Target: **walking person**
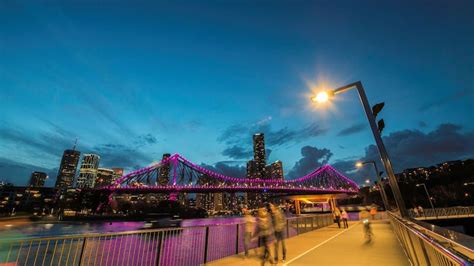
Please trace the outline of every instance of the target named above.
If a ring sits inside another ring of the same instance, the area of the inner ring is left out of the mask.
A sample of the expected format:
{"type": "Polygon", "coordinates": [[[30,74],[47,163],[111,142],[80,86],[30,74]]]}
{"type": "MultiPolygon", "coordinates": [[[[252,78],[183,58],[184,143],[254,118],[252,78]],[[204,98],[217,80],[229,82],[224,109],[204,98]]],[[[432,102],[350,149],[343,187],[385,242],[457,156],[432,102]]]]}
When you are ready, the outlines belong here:
{"type": "Polygon", "coordinates": [[[261,265],[264,265],[267,259],[269,259],[271,264],[273,264],[274,263],[270,255],[269,243],[271,234],[272,234],[271,227],[271,221],[268,213],[265,208],[260,208],[258,211],[257,225],[259,240],[263,246],[263,250],[261,258],[261,265]]]}
{"type": "Polygon", "coordinates": [[[245,227],[244,236],[244,247],[245,257],[248,257],[249,253],[248,253],[251,240],[253,236],[255,227],[255,220],[248,209],[244,208],[242,211],[244,215],[244,223],[245,227]]]}
{"type": "Polygon", "coordinates": [[[344,209],[341,214],[341,216],[343,223],[344,228],[348,228],[348,214],[345,209],[344,209]]]}
{"type": "Polygon", "coordinates": [[[338,228],[341,228],[340,221],[341,217],[341,213],[339,209],[339,208],[336,207],[333,213],[335,222],[338,224],[338,228]]]}
{"type": "Polygon", "coordinates": [[[370,213],[372,220],[375,220],[375,217],[377,213],[377,207],[373,206],[370,211],[370,213]]]}
{"type": "Polygon", "coordinates": [[[285,261],[286,259],[286,250],[284,238],[284,233],[283,233],[285,226],[285,218],[283,213],[281,209],[272,204],[269,205],[271,214],[274,231],[275,238],[274,247],[275,252],[274,257],[275,263],[277,263],[279,259],[278,257],[279,253],[278,248],[279,250],[279,245],[281,242],[282,248],[282,260],[285,261]]]}

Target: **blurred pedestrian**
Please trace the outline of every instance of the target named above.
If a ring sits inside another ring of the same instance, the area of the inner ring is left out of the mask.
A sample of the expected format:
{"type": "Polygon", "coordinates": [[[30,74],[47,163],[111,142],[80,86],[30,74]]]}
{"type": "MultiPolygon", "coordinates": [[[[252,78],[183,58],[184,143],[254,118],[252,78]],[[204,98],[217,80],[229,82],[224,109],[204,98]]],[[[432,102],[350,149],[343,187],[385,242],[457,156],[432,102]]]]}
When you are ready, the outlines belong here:
{"type": "Polygon", "coordinates": [[[372,220],[375,220],[375,217],[377,213],[377,207],[373,206],[370,211],[370,214],[372,218],[372,220]]]}
{"type": "Polygon", "coordinates": [[[272,234],[271,225],[271,219],[266,209],[264,208],[259,208],[258,212],[257,223],[258,235],[262,245],[263,245],[263,250],[261,260],[261,265],[265,264],[266,260],[270,260],[270,263],[273,264],[273,261],[270,255],[269,243],[271,234],[272,234]]]}
{"type": "Polygon", "coordinates": [[[248,257],[248,252],[251,240],[253,236],[255,228],[255,220],[248,209],[244,208],[242,211],[244,215],[245,230],[244,233],[244,245],[245,257],[248,257]]]}
{"type": "Polygon", "coordinates": [[[285,218],[285,217],[281,209],[272,204],[271,204],[269,205],[271,214],[274,231],[275,239],[274,245],[275,249],[274,248],[275,252],[274,256],[275,262],[278,262],[279,258],[278,257],[279,253],[278,251],[280,242],[282,246],[282,260],[285,261],[286,259],[286,250],[284,238],[285,218]]]}
{"type": "Polygon", "coordinates": [[[418,207],[418,211],[420,216],[424,216],[424,210],[422,206],[420,204],[418,207]]]}
{"type": "Polygon", "coordinates": [[[417,207],[414,207],[413,210],[415,217],[418,217],[419,216],[419,212],[417,207]]]}
{"type": "Polygon", "coordinates": [[[344,228],[348,228],[348,214],[345,209],[344,209],[341,214],[341,216],[343,223],[344,228]]]}
{"type": "Polygon", "coordinates": [[[335,224],[336,223],[338,224],[338,228],[341,228],[340,221],[341,217],[341,213],[339,209],[339,208],[336,207],[333,213],[334,217],[335,224]]]}

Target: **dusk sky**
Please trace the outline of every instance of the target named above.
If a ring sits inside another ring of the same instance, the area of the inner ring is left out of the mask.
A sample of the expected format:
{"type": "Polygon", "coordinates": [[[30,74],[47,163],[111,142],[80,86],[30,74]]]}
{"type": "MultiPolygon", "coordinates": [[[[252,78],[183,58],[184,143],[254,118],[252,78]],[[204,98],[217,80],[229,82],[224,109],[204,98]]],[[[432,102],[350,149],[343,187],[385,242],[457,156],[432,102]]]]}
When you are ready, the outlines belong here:
{"type": "Polygon", "coordinates": [[[46,171],[50,176],[47,186],[54,184],[63,150],[72,147],[77,137],[80,153],[96,153],[101,156],[100,167],[122,167],[133,170],[160,160],[163,153],[178,153],[197,164],[204,164],[228,175],[243,176],[245,162],[252,158],[252,133],[265,132],[270,161],[282,160],[287,178],[296,178],[328,162],[359,182],[369,176],[370,171],[354,171],[354,161],[378,158],[370,128],[355,90],[338,96],[330,106],[313,106],[308,99],[312,93],[325,88],[334,88],[360,80],[364,85],[371,104],[385,101],[385,107],[378,117],[385,120],[384,140],[397,172],[409,167],[428,166],[447,160],[474,158],[474,1],[318,1],[180,1],[160,4],[143,1],[77,1],[0,1],[0,179],[24,186],[33,170],[46,171]]]}

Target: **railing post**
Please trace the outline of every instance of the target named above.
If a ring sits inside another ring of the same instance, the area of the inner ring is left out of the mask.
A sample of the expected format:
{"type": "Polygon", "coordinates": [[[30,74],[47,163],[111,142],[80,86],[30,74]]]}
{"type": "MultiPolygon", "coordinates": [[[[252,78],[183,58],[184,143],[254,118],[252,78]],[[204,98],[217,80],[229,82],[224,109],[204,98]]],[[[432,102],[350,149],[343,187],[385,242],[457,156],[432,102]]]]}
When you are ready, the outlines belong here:
{"type": "Polygon", "coordinates": [[[237,224],[236,227],[236,254],[240,253],[239,252],[239,224],[237,224]]]}
{"type": "Polygon", "coordinates": [[[156,265],[157,266],[161,265],[160,264],[161,258],[161,248],[163,241],[163,239],[164,231],[158,231],[159,236],[158,238],[157,249],[157,253],[156,258],[157,256],[156,265]]]}
{"type": "Polygon", "coordinates": [[[81,253],[79,258],[79,262],[78,264],[79,266],[81,265],[84,253],[85,245],[86,247],[87,237],[84,237],[83,244],[82,243],[81,253]]]}
{"type": "Polygon", "coordinates": [[[204,255],[204,263],[207,263],[207,259],[208,247],[209,230],[209,226],[206,226],[205,238],[204,255]]]}
{"type": "Polygon", "coordinates": [[[296,229],[297,232],[297,235],[299,235],[299,218],[296,218],[297,228],[296,226],[297,231],[296,229]]]}

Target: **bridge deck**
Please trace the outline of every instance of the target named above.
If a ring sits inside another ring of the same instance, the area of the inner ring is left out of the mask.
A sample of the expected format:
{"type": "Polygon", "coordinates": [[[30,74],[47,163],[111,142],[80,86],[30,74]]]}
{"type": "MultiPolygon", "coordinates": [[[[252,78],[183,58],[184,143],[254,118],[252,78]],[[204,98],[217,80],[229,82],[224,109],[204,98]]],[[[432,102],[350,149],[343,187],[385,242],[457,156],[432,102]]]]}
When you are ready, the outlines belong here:
{"type": "MultiPolygon", "coordinates": [[[[334,225],[318,230],[306,233],[286,240],[287,252],[287,260],[284,264],[280,261],[278,265],[395,265],[410,265],[410,264],[395,235],[390,224],[386,221],[375,221],[372,225],[374,236],[373,241],[369,243],[365,243],[362,225],[359,223],[351,223],[349,229],[345,230],[338,228],[334,225]]],[[[259,261],[252,249],[250,258],[244,259],[243,254],[236,255],[209,263],[208,265],[234,265],[238,266],[253,265],[259,265],[259,261]]],[[[273,253],[273,245],[271,249],[273,253]]]]}

